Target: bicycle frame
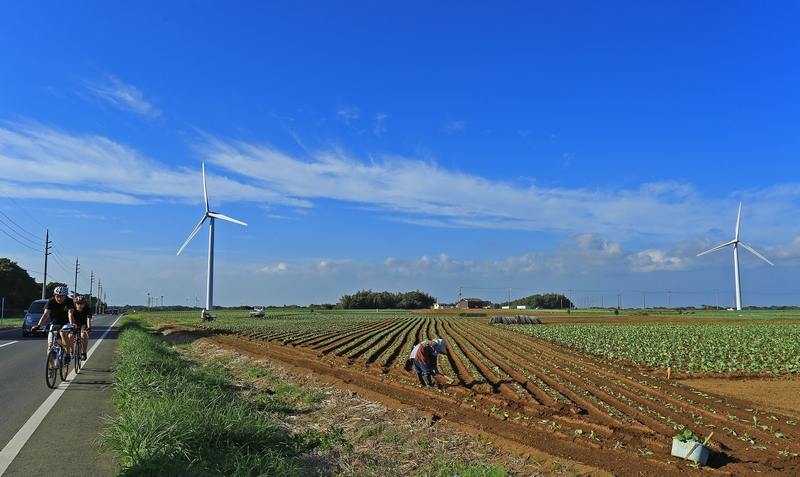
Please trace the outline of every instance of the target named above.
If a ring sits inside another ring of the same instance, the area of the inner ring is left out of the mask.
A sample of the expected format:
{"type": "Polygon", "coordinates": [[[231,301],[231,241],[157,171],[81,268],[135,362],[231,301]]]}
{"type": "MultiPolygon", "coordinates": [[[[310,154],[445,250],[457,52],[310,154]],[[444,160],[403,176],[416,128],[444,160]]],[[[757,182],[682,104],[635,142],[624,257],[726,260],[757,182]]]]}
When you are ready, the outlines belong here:
{"type": "Polygon", "coordinates": [[[46,381],[49,388],[56,388],[56,374],[60,375],[62,381],[66,380],[68,372],[68,364],[64,361],[67,351],[61,338],[61,328],[55,329],[52,324],[48,333],[52,333],[52,342],[47,355],[46,370],[46,381]]]}

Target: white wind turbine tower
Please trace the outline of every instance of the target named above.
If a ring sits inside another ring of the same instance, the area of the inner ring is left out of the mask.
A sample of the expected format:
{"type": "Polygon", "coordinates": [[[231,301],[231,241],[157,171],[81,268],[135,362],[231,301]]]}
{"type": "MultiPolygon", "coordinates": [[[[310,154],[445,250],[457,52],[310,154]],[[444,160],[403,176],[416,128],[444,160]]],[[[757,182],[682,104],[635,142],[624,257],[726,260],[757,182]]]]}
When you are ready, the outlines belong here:
{"type": "Polygon", "coordinates": [[[740,220],[741,216],[742,204],[740,201],[737,219],[735,233],[735,237],[733,240],[696,255],[699,256],[719,250],[729,245],[733,245],[734,266],[735,290],[736,309],[741,311],[741,292],[739,266],[738,246],[740,245],[748,250],[769,264],[773,266],[775,265],[749,246],[739,241],[740,220]]]}
{"type": "Polygon", "coordinates": [[[206,310],[211,311],[213,303],[213,279],[214,257],[214,235],[215,219],[220,219],[246,226],[247,224],[219,213],[210,211],[209,206],[204,167],[202,163],[203,188],[205,204],[205,214],[176,255],[179,255],[186,246],[200,229],[207,218],[209,219],[209,235],[208,256],[207,283],[206,310]]]}

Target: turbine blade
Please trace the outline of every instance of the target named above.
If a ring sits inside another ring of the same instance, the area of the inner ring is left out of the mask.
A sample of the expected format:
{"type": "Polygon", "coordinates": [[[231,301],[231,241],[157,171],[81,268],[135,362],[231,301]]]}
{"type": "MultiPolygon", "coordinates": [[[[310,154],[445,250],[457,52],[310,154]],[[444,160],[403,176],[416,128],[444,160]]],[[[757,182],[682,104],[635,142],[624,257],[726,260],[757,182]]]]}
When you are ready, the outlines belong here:
{"type": "Polygon", "coordinates": [[[207,190],[206,179],[204,169],[204,163],[202,163],[202,169],[203,187],[205,204],[205,208],[207,215],[209,212],[209,204],[207,190]]]}
{"type": "Polygon", "coordinates": [[[208,216],[220,219],[239,224],[245,226],[247,226],[247,224],[243,222],[229,217],[219,213],[214,212],[210,212],[209,211],[208,216]]]}
{"type": "Polygon", "coordinates": [[[740,224],[742,205],[740,201],[738,212],[736,225],[735,236],[735,240],[738,241],[739,236],[740,224]]]}
{"type": "Polygon", "coordinates": [[[734,240],[729,242],[728,242],[708,250],[698,254],[696,255],[699,256],[704,255],[721,249],[729,245],[734,244],[738,241],[734,240]]]}
{"type": "Polygon", "coordinates": [[[207,217],[207,215],[204,215],[200,222],[198,224],[177,253],[176,256],[180,254],[181,252],[195,235],[199,231],[207,217]]]}
{"type": "Polygon", "coordinates": [[[775,265],[752,248],[743,243],[739,242],[740,245],[747,249],[766,262],[773,266],[775,265]]]}

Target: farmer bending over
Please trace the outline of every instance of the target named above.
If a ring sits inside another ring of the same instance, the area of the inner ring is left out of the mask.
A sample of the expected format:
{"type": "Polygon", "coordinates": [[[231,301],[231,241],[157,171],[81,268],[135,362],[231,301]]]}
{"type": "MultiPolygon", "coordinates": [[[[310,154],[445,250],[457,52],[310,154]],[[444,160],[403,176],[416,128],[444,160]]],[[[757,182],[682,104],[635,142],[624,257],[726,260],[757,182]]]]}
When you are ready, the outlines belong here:
{"type": "MultiPolygon", "coordinates": [[[[423,341],[414,347],[408,359],[416,373],[420,383],[424,386],[433,386],[432,375],[440,374],[437,363],[437,359],[439,354],[447,355],[447,349],[445,339],[437,338],[439,339],[427,340],[423,341]]],[[[410,371],[410,366],[405,367],[410,371]]]]}

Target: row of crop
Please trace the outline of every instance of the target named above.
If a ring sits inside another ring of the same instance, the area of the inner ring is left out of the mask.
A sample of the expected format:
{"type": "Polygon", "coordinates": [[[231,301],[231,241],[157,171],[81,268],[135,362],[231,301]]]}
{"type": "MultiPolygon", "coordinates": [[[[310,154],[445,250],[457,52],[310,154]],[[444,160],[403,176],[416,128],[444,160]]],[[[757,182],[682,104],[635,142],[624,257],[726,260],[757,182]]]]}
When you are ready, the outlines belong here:
{"type": "Polygon", "coordinates": [[[518,332],[565,344],[590,353],[616,360],[628,360],[638,365],[665,368],[670,367],[676,371],[691,372],[695,371],[730,372],[736,371],[751,372],[800,373],[800,358],[796,343],[800,341],[800,325],[780,324],[724,324],[649,324],[645,325],[567,325],[526,327],[515,325],[510,327],[518,332]]]}
{"type": "MultiPolygon", "coordinates": [[[[671,429],[681,430],[693,425],[705,427],[711,430],[722,427],[729,435],[736,437],[744,434],[761,450],[769,450],[762,444],[755,444],[756,440],[763,442],[777,438],[785,440],[786,427],[782,430],[775,416],[768,416],[773,422],[769,425],[759,424],[756,415],[760,413],[753,409],[737,409],[734,405],[726,404],[729,410],[725,416],[719,416],[710,405],[687,396],[693,395],[720,403],[725,401],[693,389],[687,389],[673,381],[669,381],[669,389],[660,385],[663,381],[659,378],[640,372],[638,377],[628,371],[622,372],[623,367],[606,361],[606,366],[598,370],[595,365],[579,365],[581,372],[576,375],[593,376],[593,386],[632,409],[645,413],[640,418],[650,414],[654,419],[646,419],[653,428],[665,433],[671,429]],[[647,389],[668,394],[663,398],[654,397],[647,389]],[[755,415],[746,417],[742,416],[743,411],[755,415]],[[753,425],[752,417],[758,425],[753,425]]],[[[785,424],[796,427],[796,422],[788,419],[785,424]]],[[[783,450],[788,453],[788,448],[795,446],[787,442],[783,450]]],[[[575,355],[576,361],[583,361],[575,355]]]]}

